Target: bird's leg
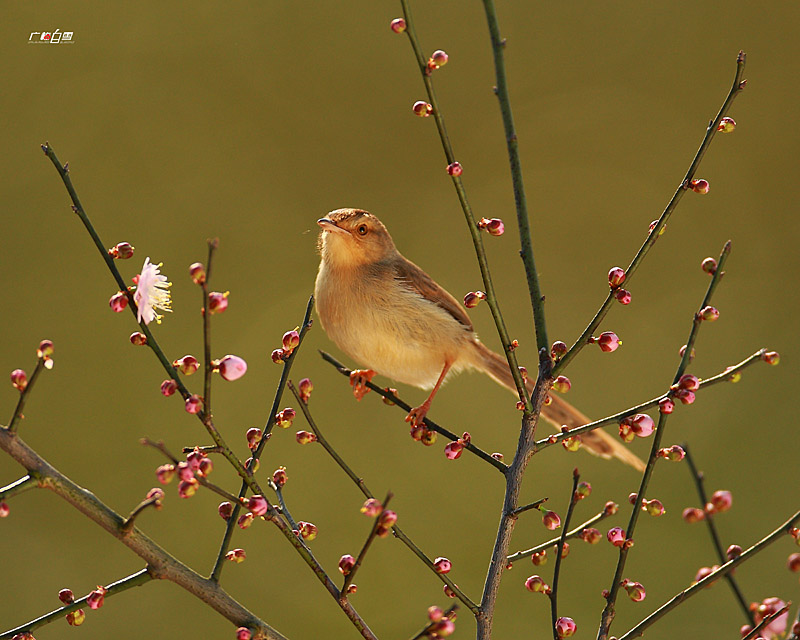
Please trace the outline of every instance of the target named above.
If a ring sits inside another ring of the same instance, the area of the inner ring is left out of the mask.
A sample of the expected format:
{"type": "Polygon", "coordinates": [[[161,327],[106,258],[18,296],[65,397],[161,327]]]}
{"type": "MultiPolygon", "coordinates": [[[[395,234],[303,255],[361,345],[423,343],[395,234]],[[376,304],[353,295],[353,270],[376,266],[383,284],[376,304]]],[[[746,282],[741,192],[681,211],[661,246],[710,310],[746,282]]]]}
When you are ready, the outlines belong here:
{"type": "Polygon", "coordinates": [[[375,371],[368,369],[355,369],[350,374],[350,384],[353,388],[353,393],[356,399],[359,400],[371,390],[366,386],[376,374],[375,371]]]}
{"type": "Polygon", "coordinates": [[[405,421],[410,423],[412,427],[417,426],[423,422],[430,407],[433,399],[445,378],[452,364],[450,360],[446,361],[442,371],[434,387],[424,403],[418,407],[412,409],[406,417],[405,421]]]}

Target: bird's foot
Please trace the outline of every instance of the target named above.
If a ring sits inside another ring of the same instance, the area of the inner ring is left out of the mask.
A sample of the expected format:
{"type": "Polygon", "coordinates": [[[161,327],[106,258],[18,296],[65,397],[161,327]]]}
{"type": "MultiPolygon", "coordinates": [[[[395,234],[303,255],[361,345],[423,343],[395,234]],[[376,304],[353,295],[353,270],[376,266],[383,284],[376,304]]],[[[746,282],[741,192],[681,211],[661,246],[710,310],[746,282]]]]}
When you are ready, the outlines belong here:
{"type": "Polygon", "coordinates": [[[353,388],[353,393],[356,399],[359,400],[371,390],[366,386],[376,374],[375,371],[367,369],[363,370],[358,369],[352,371],[350,374],[350,384],[353,388]]]}
{"type": "Polygon", "coordinates": [[[412,408],[404,420],[409,423],[413,427],[419,426],[423,423],[431,404],[429,400],[426,400],[423,404],[416,408],[412,408]]]}

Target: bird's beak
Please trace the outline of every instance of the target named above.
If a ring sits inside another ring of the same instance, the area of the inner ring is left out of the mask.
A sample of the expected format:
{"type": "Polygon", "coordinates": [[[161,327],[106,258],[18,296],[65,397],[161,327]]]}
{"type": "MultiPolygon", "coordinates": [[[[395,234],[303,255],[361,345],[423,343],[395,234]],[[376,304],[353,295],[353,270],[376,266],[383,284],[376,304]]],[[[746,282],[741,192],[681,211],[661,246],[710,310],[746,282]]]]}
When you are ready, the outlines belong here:
{"type": "Polygon", "coordinates": [[[332,220],[328,218],[322,218],[318,220],[317,219],[317,223],[324,231],[328,231],[336,233],[342,233],[347,234],[348,232],[344,229],[340,227],[332,220]]]}

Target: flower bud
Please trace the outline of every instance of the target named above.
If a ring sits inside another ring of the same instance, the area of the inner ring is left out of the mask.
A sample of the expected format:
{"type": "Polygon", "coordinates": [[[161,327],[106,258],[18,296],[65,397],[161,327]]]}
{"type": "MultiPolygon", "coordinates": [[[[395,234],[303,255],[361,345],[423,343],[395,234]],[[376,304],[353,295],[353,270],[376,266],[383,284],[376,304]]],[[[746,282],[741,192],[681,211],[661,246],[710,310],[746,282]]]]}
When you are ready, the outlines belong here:
{"type": "Polygon", "coordinates": [[[198,394],[194,394],[185,400],[185,409],[188,413],[192,414],[196,414],[200,412],[202,408],[202,399],[198,394]]]}
{"type": "Polygon", "coordinates": [[[719,568],[719,565],[714,565],[711,567],[703,567],[699,569],[694,579],[694,583],[698,582],[700,581],[719,568]]]}
{"type": "Polygon", "coordinates": [[[674,411],[675,405],[673,401],[669,398],[664,398],[659,401],[659,409],[660,413],[665,414],[670,414],[674,411]]]}
{"type": "Polygon", "coordinates": [[[723,133],[729,133],[733,132],[736,126],[736,123],[734,119],[729,117],[723,117],[720,122],[716,130],[723,133]]]}
{"type": "Polygon", "coordinates": [[[590,544],[597,544],[600,540],[602,536],[601,532],[595,528],[585,528],[580,532],[579,537],[584,541],[590,544]]]}
{"type": "Polygon", "coordinates": [[[693,179],[690,184],[690,188],[695,192],[701,194],[708,194],[710,187],[710,185],[708,181],[704,179],[693,179]]]}
{"type": "Polygon", "coordinates": [[[572,636],[577,631],[577,626],[573,619],[566,617],[559,617],[555,625],[556,632],[559,638],[564,638],[572,636]]]}
{"type": "Polygon", "coordinates": [[[614,291],[614,296],[617,301],[624,305],[630,304],[632,297],[629,291],[623,288],[619,288],[614,291]]]}
{"type": "Polygon", "coordinates": [[[608,501],[604,506],[604,515],[615,515],[618,511],[619,507],[616,503],[612,501],[608,501]]]}
{"type": "Polygon", "coordinates": [[[622,547],[625,543],[625,533],[623,529],[619,527],[614,527],[608,531],[606,536],[608,541],[613,545],[618,547],[622,547]]]}
{"type": "Polygon", "coordinates": [[[132,344],[138,346],[143,346],[147,344],[147,339],[144,333],[139,332],[135,332],[130,335],[129,339],[132,344]]]}
{"type": "Polygon", "coordinates": [[[656,517],[663,515],[666,511],[663,505],[659,499],[648,500],[644,499],[642,504],[642,508],[649,513],[649,515],[656,517]]]}
{"type": "Polygon", "coordinates": [[[287,355],[283,349],[276,349],[271,352],[271,358],[274,363],[279,364],[283,363],[287,355]]]}
{"type": "Polygon", "coordinates": [[[480,229],[486,230],[490,235],[497,236],[503,235],[505,229],[503,221],[498,218],[486,219],[488,218],[482,218],[477,222],[477,227],[480,229]]]}
{"type": "Polygon", "coordinates": [[[436,572],[440,574],[446,574],[450,572],[452,567],[452,564],[450,560],[444,557],[437,557],[434,561],[433,566],[436,572]]]}
{"type": "Polygon", "coordinates": [[[177,383],[172,379],[168,379],[163,381],[160,388],[162,395],[168,397],[172,395],[176,392],[177,388],[177,383]]]}
{"type": "Polygon", "coordinates": [[[795,573],[800,572],[800,553],[793,553],[788,557],[787,562],[787,566],[788,570],[795,573]]]}
{"type": "Polygon", "coordinates": [[[685,451],[681,446],[677,445],[672,445],[671,447],[665,448],[660,449],[657,454],[660,457],[673,462],[680,461],[685,457],[685,451]]]}
{"type": "Polygon", "coordinates": [[[575,436],[570,436],[564,439],[561,443],[564,449],[571,452],[575,452],[579,450],[581,446],[581,438],[580,434],[575,436]]]}
{"type": "Polygon", "coordinates": [[[108,255],[114,259],[129,259],[133,257],[134,253],[134,248],[129,242],[121,242],[108,250],[108,255]]]}
{"type": "Polygon", "coordinates": [[[28,382],[27,376],[24,370],[20,369],[16,369],[11,372],[10,377],[13,387],[20,391],[20,392],[24,391],[27,386],[28,382]]]}
{"type": "Polygon", "coordinates": [[[422,117],[429,117],[433,113],[433,109],[431,105],[424,101],[417,101],[412,105],[412,110],[415,115],[422,117]]]}
{"type": "Polygon", "coordinates": [[[248,628],[244,627],[238,627],[236,634],[236,640],[252,640],[252,632],[248,628]]]}
{"type": "Polygon", "coordinates": [[[247,513],[240,515],[237,521],[237,526],[242,530],[246,529],[250,527],[253,521],[255,516],[252,512],[247,512],[247,513]]]}
{"type": "Polygon", "coordinates": [[[635,435],[629,421],[624,421],[619,424],[619,436],[622,441],[627,443],[631,442],[635,439],[635,435]]]}
{"type": "Polygon", "coordinates": [[[246,558],[246,553],[244,549],[239,548],[228,551],[225,556],[227,560],[232,561],[236,563],[242,563],[246,558]]]}
{"type": "Polygon", "coordinates": [[[696,397],[694,392],[686,389],[679,389],[673,393],[673,397],[679,400],[683,404],[687,405],[692,404],[695,402],[696,397]]]}
{"type": "Polygon", "coordinates": [[[384,510],[379,517],[379,522],[381,526],[388,528],[392,527],[397,522],[398,517],[395,511],[391,510],[384,510]]]}
{"type": "Polygon", "coordinates": [[[104,597],[107,591],[104,587],[98,585],[96,589],[89,594],[86,601],[89,607],[94,610],[98,609],[103,606],[104,602],[104,597]]]}
{"type": "Polygon", "coordinates": [[[218,370],[222,378],[228,381],[236,380],[242,377],[247,371],[247,364],[242,358],[230,354],[223,357],[218,364],[218,370]]]}
{"type": "Polygon", "coordinates": [[[304,378],[299,381],[298,386],[298,390],[300,397],[301,401],[307,403],[314,388],[312,382],[309,378],[304,378]]]}
{"type": "Polygon", "coordinates": [[[712,507],[711,511],[721,513],[730,509],[732,505],[732,495],[730,491],[722,490],[718,490],[712,494],[710,502],[712,507]]]}
{"type": "Polygon", "coordinates": [[[199,483],[194,477],[189,480],[182,480],[179,484],[178,489],[178,493],[179,497],[184,499],[192,497],[197,491],[199,487],[199,483]]]}
{"type": "Polygon", "coordinates": [[[59,600],[63,603],[68,605],[74,602],[74,595],[71,589],[66,588],[59,591],[58,596],[59,600]]]}
{"type": "Polygon", "coordinates": [[[245,461],[245,468],[252,474],[256,473],[260,467],[260,459],[251,457],[245,461]]]}
{"type": "Polygon", "coordinates": [[[526,589],[532,592],[539,593],[545,593],[549,587],[545,582],[543,578],[538,575],[532,575],[526,579],[525,584],[526,589]]]}
{"type": "Polygon", "coordinates": [[[347,576],[355,565],[355,559],[352,555],[346,554],[339,559],[338,566],[340,572],[345,576],[347,576]]]}
{"type": "Polygon", "coordinates": [[[547,554],[546,550],[538,552],[531,555],[531,561],[534,566],[541,566],[547,563],[548,557],[547,559],[547,554]]]}
{"type": "Polygon", "coordinates": [[[740,545],[732,544],[727,548],[726,553],[728,560],[732,560],[738,557],[742,554],[743,550],[740,545]]]}
{"type": "Polygon", "coordinates": [[[444,638],[450,636],[455,630],[455,625],[452,619],[444,618],[432,626],[431,632],[435,638],[444,638]]]}
{"type": "Polygon", "coordinates": [[[552,344],[551,351],[551,355],[553,359],[558,360],[564,356],[568,352],[568,348],[566,344],[562,341],[556,341],[552,344]]]}
{"type": "Polygon", "coordinates": [[[553,383],[552,389],[560,393],[567,393],[571,388],[571,382],[568,377],[559,374],[553,383]]]}
{"type": "MultiPolygon", "coordinates": [[[[696,356],[696,352],[694,348],[692,348],[689,358],[689,362],[692,362],[696,356]]],[[[679,354],[682,359],[684,355],[686,350],[687,345],[683,345],[679,350],[679,354]]]]}
{"type": "Polygon", "coordinates": [[[377,499],[373,498],[368,498],[363,504],[360,511],[368,517],[376,517],[380,514],[383,509],[382,505],[377,499]]]}
{"type": "Polygon", "coordinates": [[[591,493],[592,489],[591,485],[587,482],[583,481],[578,484],[576,488],[575,495],[576,500],[580,500],[589,497],[591,493]]]}
{"type": "Polygon", "coordinates": [[[200,285],[204,284],[206,281],[206,274],[205,269],[203,263],[197,262],[190,265],[189,270],[190,275],[194,283],[200,285]]]}
{"type": "Polygon", "coordinates": [[[252,495],[247,501],[247,508],[256,516],[262,516],[266,514],[269,506],[267,499],[261,495],[252,495]]]}
{"type": "Polygon", "coordinates": [[[446,597],[451,598],[451,599],[456,597],[455,593],[450,589],[449,585],[445,584],[443,588],[443,592],[446,597]]]}
{"type": "Polygon", "coordinates": [[[561,519],[559,515],[552,511],[548,510],[543,512],[543,516],[542,520],[545,527],[550,530],[554,530],[561,527],[561,519]]]}
{"type": "Polygon", "coordinates": [[[455,177],[459,176],[463,173],[463,169],[459,162],[453,162],[447,166],[447,171],[448,175],[455,177]]]}
{"type": "Polygon", "coordinates": [[[476,292],[470,292],[464,296],[464,305],[468,308],[473,308],[477,306],[481,300],[486,300],[486,294],[480,290],[476,292]]]}
{"type": "Polygon", "coordinates": [[[128,299],[126,293],[122,292],[116,292],[109,300],[109,305],[112,310],[116,313],[122,312],[126,308],[128,304],[128,299]]]}
{"type": "Polygon", "coordinates": [[[447,53],[442,50],[436,50],[431,56],[429,62],[429,67],[435,69],[445,65],[448,61],[448,57],[447,53]]]}
{"type": "Polygon", "coordinates": [[[691,391],[696,391],[700,385],[699,380],[696,376],[689,374],[684,374],[679,380],[677,384],[679,388],[684,389],[691,391]]]}
{"type": "Polygon", "coordinates": [[[453,460],[457,459],[461,456],[463,449],[463,445],[457,441],[452,441],[447,444],[444,449],[445,454],[448,459],[453,460]]]}
{"type": "Polygon", "coordinates": [[[263,433],[261,429],[256,427],[254,427],[247,430],[246,435],[246,439],[250,450],[255,450],[263,437],[263,433]]]}
{"type": "Polygon", "coordinates": [[[213,314],[224,312],[228,306],[228,299],[230,292],[228,291],[223,293],[219,292],[210,292],[208,298],[208,311],[213,314]]]}
{"type": "Polygon", "coordinates": [[[275,422],[276,426],[283,428],[288,428],[292,425],[293,421],[296,416],[295,410],[291,408],[286,408],[275,415],[275,422]]]}
{"type": "Polygon", "coordinates": [[[504,458],[504,454],[497,452],[495,452],[490,455],[494,459],[502,462],[504,458]]]}
{"type": "Polygon", "coordinates": [[[720,312],[716,308],[712,306],[707,306],[700,310],[699,315],[700,319],[711,322],[716,320],[720,317],[720,312]]]}
{"type": "Polygon", "coordinates": [[[171,482],[175,475],[176,469],[173,464],[165,464],[160,466],[156,469],[156,473],[157,479],[161,484],[167,484],[171,482]]]}
{"type": "Polygon", "coordinates": [[[298,443],[304,445],[318,441],[316,435],[310,432],[303,430],[301,430],[296,433],[296,440],[298,443]]]}
{"type": "Polygon", "coordinates": [[[299,532],[303,539],[309,541],[313,541],[317,536],[318,531],[316,526],[311,523],[302,521],[297,523],[299,532]]]}
{"type": "Polygon", "coordinates": [[[637,602],[644,600],[646,596],[646,592],[643,586],[638,582],[630,582],[626,581],[623,585],[629,596],[632,601],[637,602]]]}
{"type": "Polygon", "coordinates": [[[701,266],[702,270],[707,274],[712,275],[716,272],[717,266],[717,261],[711,257],[707,257],[702,261],[701,266]]]}
{"type": "Polygon", "coordinates": [[[291,353],[295,348],[299,346],[300,341],[300,337],[298,331],[292,330],[285,333],[282,338],[282,345],[285,353],[291,353]]]}
{"type": "Polygon", "coordinates": [[[613,352],[623,343],[614,332],[604,332],[598,337],[590,340],[598,344],[602,352],[613,352]]]}
{"type": "Polygon", "coordinates": [[[686,523],[692,524],[701,521],[705,519],[705,513],[702,509],[696,508],[685,508],[682,513],[682,518],[686,523]]]}
{"type": "Polygon", "coordinates": [[[429,620],[433,622],[437,622],[441,620],[444,615],[444,611],[439,607],[434,605],[428,608],[428,616],[429,620]]]}
{"type": "Polygon", "coordinates": [[[200,462],[199,468],[197,470],[197,476],[204,478],[208,476],[213,470],[213,463],[211,459],[205,456],[200,462]]]}
{"type": "Polygon", "coordinates": [[[181,372],[188,376],[193,375],[199,368],[199,362],[193,355],[186,355],[172,362],[173,366],[181,372]]]}
{"type": "Polygon", "coordinates": [[[616,288],[624,282],[626,278],[626,274],[625,270],[620,267],[613,267],[608,273],[608,278],[609,284],[611,288],[616,288]]]}
{"type": "Polygon", "coordinates": [[[232,516],[234,508],[232,503],[228,501],[222,501],[218,506],[218,513],[222,519],[227,520],[232,516]]]}
{"type": "Polygon", "coordinates": [[[778,364],[780,360],[780,356],[778,352],[774,351],[770,351],[762,354],[761,356],[761,360],[773,366],[778,364]]]}
{"type": "Polygon", "coordinates": [[[82,625],[85,620],[85,613],[83,609],[78,609],[69,613],[65,617],[67,621],[70,626],[78,626],[82,625]]]}
{"type": "Polygon", "coordinates": [[[421,443],[426,446],[431,446],[436,443],[438,435],[436,431],[427,428],[423,428],[420,440],[421,443]]]}
{"type": "Polygon", "coordinates": [[[403,33],[407,29],[406,21],[402,18],[396,18],[390,22],[390,27],[393,32],[397,34],[403,33]]]}
{"type": "Polygon", "coordinates": [[[288,480],[288,475],[285,467],[280,467],[273,472],[272,480],[274,484],[279,488],[284,486],[288,480]]]}
{"type": "Polygon", "coordinates": [[[37,350],[37,358],[42,359],[47,359],[51,358],[54,352],[54,343],[50,340],[46,339],[41,341],[37,350]]]}
{"type": "Polygon", "coordinates": [[[4,501],[0,501],[0,518],[5,518],[6,516],[7,518],[10,513],[10,509],[8,504],[4,501]]]}

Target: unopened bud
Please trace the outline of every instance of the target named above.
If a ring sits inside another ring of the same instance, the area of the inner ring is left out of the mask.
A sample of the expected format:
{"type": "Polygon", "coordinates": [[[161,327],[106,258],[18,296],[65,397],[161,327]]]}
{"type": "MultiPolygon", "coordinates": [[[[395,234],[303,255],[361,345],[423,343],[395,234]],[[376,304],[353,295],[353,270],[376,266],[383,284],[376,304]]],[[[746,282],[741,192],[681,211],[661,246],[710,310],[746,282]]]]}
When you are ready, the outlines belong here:
{"type": "Polygon", "coordinates": [[[433,566],[436,572],[440,574],[446,574],[450,572],[452,568],[452,564],[450,560],[444,557],[437,557],[434,561],[433,566]]]}
{"type": "Polygon", "coordinates": [[[108,250],[108,255],[114,259],[129,259],[133,257],[134,253],[134,248],[129,242],[121,242],[108,250]]]}
{"type": "Polygon", "coordinates": [[[702,509],[696,508],[685,508],[682,513],[682,518],[686,523],[692,524],[701,521],[705,519],[705,513],[702,509]]]}
{"type": "Polygon", "coordinates": [[[128,303],[128,299],[126,293],[122,292],[116,292],[109,300],[109,305],[112,310],[116,313],[120,313],[127,307],[128,303]]]}
{"type": "Polygon", "coordinates": [[[160,388],[162,395],[167,397],[172,395],[176,392],[177,388],[177,383],[172,379],[168,379],[163,381],[160,388]]]}
{"type": "Polygon", "coordinates": [[[615,333],[610,331],[608,332],[603,332],[598,338],[590,338],[590,342],[597,343],[602,352],[614,352],[622,343],[622,342],[615,333]]]}
{"type": "Polygon", "coordinates": [[[185,400],[185,409],[188,413],[193,414],[199,413],[202,407],[202,399],[198,394],[194,394],[185,400]]]}
{"type": "Polygon", "coordinates": [[[568,377],[563,375],[559,375],[553,382],[553,390],[554,390],[560,393],[567,393],[571,388],[571,382],[568,377]]]}
{"type": "Polygon", "coordinates": [[[664,398],[659,401],[659,409],[660,413],[666,414],[670,414],[674,411],[675,405],[673,401],[669,398],[664,398]]]}
{"type": "Polygon", "coordinates": [[[564,356],[568,352],[568,348],[566,344],[562,341],[555,341],[551,347],[551,356],[556,360],[558,360],[564,356]]]}
{"type": "Polygon", "coordinates": [[[704,272],[712,275],[716,272],[717,266],[717,261],[711,257],[706,257],[702,262],[701,267],[704,272]]]}
{"type": "Polygon", "coordinates": [[[309,522],[304,522],[302,521],[297,523],[299,532],[301,536],[304,540],[310,541],[314,540],[317,536],[318,531],[316,526],[309,522]]]}
{"type": "Polygon", "coordinates": [[[773,366],[779,364],[780,358],[779,352],[774,351],[770,351],[762,354],[761,356],[761,360],[773,366]]]}
{"type": "Polygon", "coordinates": [[[243,376],[247,370],[247,363],[241,358],[231,354],[225,356],[218,362],[217,369],[223,379],[230,381],[236,380],[243,376]]]}
{"type": "Polygon", "coordinates": [[[296,432],[296,440],[298,443],[303,445],[315,442],[317,441],[317,436],[310,432],[303,430],[296,432]]]}
{"type": "Polygon", "coordinates": [[[199,362],[193,355],[186,355],[172,362],[173,366],[181,372],[188,376],[193,375],[199,368],[199,362]]]}
{"type": "Polygon", "coordinates": [[[228,501],[224,501],[218,505],[218,513],[223,520],[228,520],[231,516],[233,512],[234,508],[232,503],[228,501]]]}
{"type": "Polygon", "coordinates": [[[461,455],[463,451],[463,445],[457,441],[452,441],[447,444],[444,449],[445,454],[448,459],[453,460],[458,459],[461,455]]]}
{"type": "Polygon", "coordinates": [[[480,290],[476,292],[470,292],[464,296],[464,305],[468,308],[473,308],[477,306],[481,300],[486,300],[486,294],[480,290]]]}
{"type": "Polygon", "coordinates": [[[693,179],[690,184],[690,188],[695,192],[701,194],[708,194],[710,187],[710,185],[708,181],[704,179],[693,179]]]}
{"type": "Polygon", "coordinates": [[[720,317],[720,312],[716,308],[712,306],[707,306],[700,310],[699,315],[700,319],[711,322],[716,320],[720,317]]]}
{"type": "Polygon", "coordinates": [[[544,580],[538,575],[533,575],[526,579],[525,584],[525,588],[532,592],[539,593],[545,593],[548,586],[544,580]]]}
{"type": "Polygon", "coordinates": [[[684,374],[679,380],[677,384],[679,388],[684,389],[691,391],[696,391],[700,385],[699,380],[696,376],[689,374],[684,374]]]}
{"type": "Polygon", "coordinates": [[[27,376],[24,370],[20,369],[16,369],[11,372],[10,378],[12,383],[12,386],[21,392],[24,391],[27,386],[28,382],[27,376]]]}
{"type": "Polygon", "coordinates": [[[624,305],[630,304],[632,298],[631,294],[627,289],[619,288],[614,291],[614,296],[617,301],[624,305]]]}
{"type": "Polygon", "coordinates": [[[402,18],[396,18],[391,21],[390,27],[393,32],[397,34],[403,33],[407,29],[406,21],[402,18]]]}
{"type": "Polygon", "coordinates": [[[426,117],[430,116],[433,112],[433,107],[428,103],[424,101],[418,101],[413,104],[412,109],[415,115],[422,117],[426,117]]]}
{"type": "Polygon", "coordinates": [[[609,284],[611,288],[616,288],[624,282],[626,278],[626,272],[620,267],[613,267],[608,273],[608,278],[609,284]]]}
{"type": "Polygon", "coordinates": [[[307,403],[314,388],[312,383],[309,378],[304,378],[299,381],[298,386],[298,392],[302,401],[307,403]]]}
{"type": "Polygon", "coordinates": [[[206,282],[206,274],[205,269],[202,263],[197,262],[190,265],[189,270],[190,275],[195,284],[201,285],[206,282]]]}
{"type": "Polygon", "coordinates": [[[463,168],[459,162],[453,162],[447,166],[447,171],[448,175],[455,177],[460,176],[463,172],[463,168]]]}
{"type": "Polygon", "coordinates": [[[736,123],[734,119],[729,117],[723,117],[720,122],[716,130],[723,133],[730,133],[734,131],[736,126],[736,123]]]}
{"type": "Polygon", "coordinates": [[[210,313],[214,314],[224,312],[228,306],[228,299],[230,292],[226,291],[227,292],[210,292],[208,298],[208,308],[210,313]]]}
{"type": "Polygon", "coordinates": [[[340,559],[338,563],[338,567],[340,572],[345,576],[347,576],[355,565],[355,558],[349,554],[344,554],[340,559]]]}
{"type": "Polygon", "coordinates": [[[299,345],[300,341],[299,333],[295,330],[292,330],[285,333],[282,338],[282,345],[285,353],[290,353],[299,345]]]}

